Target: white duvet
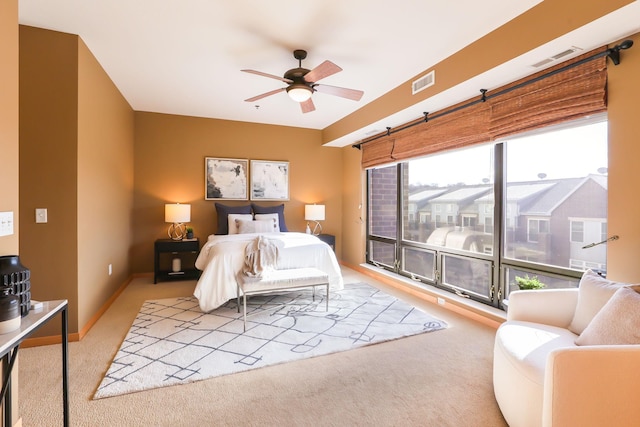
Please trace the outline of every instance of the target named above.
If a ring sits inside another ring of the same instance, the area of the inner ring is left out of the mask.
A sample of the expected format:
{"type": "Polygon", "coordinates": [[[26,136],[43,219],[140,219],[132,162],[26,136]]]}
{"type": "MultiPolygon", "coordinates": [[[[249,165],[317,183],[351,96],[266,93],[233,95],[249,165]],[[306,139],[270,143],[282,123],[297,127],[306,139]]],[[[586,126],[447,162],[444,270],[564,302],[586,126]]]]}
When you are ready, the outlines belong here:
{"type": "MultiPolygon", "coordinates": [[[[194,296],[198,299],[201,311],[208,312],[237,296],[237,284],[236,277],[242,270],[244,263],[245,247],[261,234],[255,233],[248,234],[211,235],[197,257],[195,265],[202,273],[194,292],[194,296]]],[[[332,248],[315,236],[303,233],[293,232],[265,233],[266,238],[275,240],[279,249],[279,253],[276,268],[283,269],[307,267],[315,267],[328,274],[331,289],[343,289],[343,281],[339,265],[332,248]]]]}

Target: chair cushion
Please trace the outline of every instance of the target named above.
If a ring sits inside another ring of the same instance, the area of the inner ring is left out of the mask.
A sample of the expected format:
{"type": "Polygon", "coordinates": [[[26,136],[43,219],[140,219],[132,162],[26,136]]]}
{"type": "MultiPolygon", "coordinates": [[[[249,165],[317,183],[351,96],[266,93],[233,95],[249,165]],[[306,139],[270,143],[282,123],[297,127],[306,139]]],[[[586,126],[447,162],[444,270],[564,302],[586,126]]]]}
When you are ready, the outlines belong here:
{"type": "Polygon", "coordinates": [[[589,269],[583,275],[579,284],[579,292],[577,306],[571,323],[569,326],[569,330],[577,335],[581,334],[594,317],[620,287],[629,285],[628,284],[615,282],[605,279],[589,269]]]}
{"type": "Polygon", "coordinates": [[[583,332],[576,340],[576,345],[611,345],[640,344],[640,294],[636,291],[638,287],[622,287],[616,291],[612,297],[596,315],[583,332]]]}

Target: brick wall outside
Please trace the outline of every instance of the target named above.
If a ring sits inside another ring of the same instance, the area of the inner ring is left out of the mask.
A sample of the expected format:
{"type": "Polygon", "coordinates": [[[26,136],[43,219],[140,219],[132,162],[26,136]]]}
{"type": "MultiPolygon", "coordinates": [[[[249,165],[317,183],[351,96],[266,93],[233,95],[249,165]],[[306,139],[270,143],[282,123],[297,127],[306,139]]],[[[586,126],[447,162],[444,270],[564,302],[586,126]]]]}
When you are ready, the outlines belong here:
{"type": "MultiPolygon", "coordinates": [[[[397,166],[389,166],[389,167],[374,169],[369,172],[369,190],[370,194],[369,201],[369,233],[372,235],[395,239],[397,227],[397,166]]],[[[369,259],[389,265],[391,266],[395,260],[395,249],[394,245],[381,242],[371,242],[369,246],[369,259]]]]}

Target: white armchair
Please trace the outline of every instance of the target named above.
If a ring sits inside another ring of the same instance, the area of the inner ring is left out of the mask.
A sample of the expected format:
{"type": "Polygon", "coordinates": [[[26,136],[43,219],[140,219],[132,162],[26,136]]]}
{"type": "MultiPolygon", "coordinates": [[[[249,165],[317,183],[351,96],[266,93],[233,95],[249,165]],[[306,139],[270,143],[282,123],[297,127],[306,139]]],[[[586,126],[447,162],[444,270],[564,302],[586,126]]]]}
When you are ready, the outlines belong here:
{"type": "Polygon", "coordinates": [[[510,294],[507,321],[497,330],[494,351],[494,368],[493,375],[495,396],[506,421],[511,427],[530,426],[562,427],[567,426],[640,426],[640,403],[635,400],[640,393],[640,345],[601,345],[579,346],[574,343],[578,335],[569,330],[578,304],[579,289],[550,289],[546,290],[516,291],[510,294]]]}

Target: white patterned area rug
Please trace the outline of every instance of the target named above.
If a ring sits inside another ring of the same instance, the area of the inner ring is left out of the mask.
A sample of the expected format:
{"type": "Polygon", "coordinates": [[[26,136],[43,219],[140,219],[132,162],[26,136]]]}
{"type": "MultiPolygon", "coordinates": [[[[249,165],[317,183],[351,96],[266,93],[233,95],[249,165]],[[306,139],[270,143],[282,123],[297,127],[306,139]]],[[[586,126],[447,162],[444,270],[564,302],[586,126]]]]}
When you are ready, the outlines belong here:
{"type": "Polygon", "coordinates": [[[329,310],[325,312],[324,291],[317,291],[314,302],[310,288],[279,295],[254,296],[248,299],[247,331],[243,333],[243,320],[234,299],[208,314],[200,311],[196,297],[186,297],[144,301],[141,309],[94,396],[97,399],[160,387],[188,383],[218,376],[351,349],[367,345],[446,328],[446,323],[427,314],[412,306],[365,283],[346,284],[343,290],[330,293],[329,310]]]}

